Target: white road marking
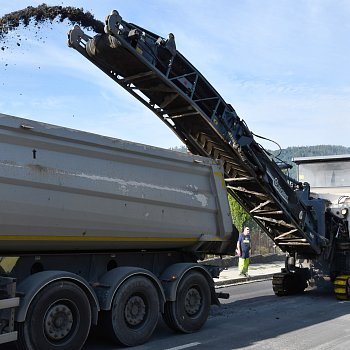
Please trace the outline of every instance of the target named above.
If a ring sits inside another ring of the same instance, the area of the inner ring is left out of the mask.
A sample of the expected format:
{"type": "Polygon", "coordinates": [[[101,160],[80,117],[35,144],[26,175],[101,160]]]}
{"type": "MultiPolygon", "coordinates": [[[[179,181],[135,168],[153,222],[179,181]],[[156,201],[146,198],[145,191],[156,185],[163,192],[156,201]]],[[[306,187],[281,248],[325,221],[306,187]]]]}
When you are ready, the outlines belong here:
{"type": "Polygon", "coordinates": [[[194,343],[190,343],[175,347],[164,349],[165,350],[179,350],[188,348],[196,346],[202,344],[199,342],[192,342],[194,343]]]}

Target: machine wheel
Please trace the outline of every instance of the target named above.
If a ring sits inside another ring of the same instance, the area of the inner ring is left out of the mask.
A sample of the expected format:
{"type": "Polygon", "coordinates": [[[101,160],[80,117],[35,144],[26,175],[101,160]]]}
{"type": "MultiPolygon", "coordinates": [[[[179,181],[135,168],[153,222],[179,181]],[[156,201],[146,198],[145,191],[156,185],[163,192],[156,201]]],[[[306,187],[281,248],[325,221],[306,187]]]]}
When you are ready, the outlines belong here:
{"type": "Polygon", "coordinates": [[[339,275],[341,276],[337,276],[334,282],[334,291],[337,299],[340,300],[350,300],[350,275],[339,275]]]}
{"type": "Polygon", "coordinates": [[[135,346],[145,343],[151,336],[158,322],[160,312],[159,299],[158,293],[155,286],[148,278],[141,276],[136,276],[128,279],[120,286],[114,297],[111,310],[102,314],[101,326],[108,331],[112,340],[127,346],[135,346]]]}
{"type": "Polygon", "coordinates": [[[25,322],[18,323],[18,340],[17,345],[20,350],[57,350],[61,349],[68,350],[78,350],[82,348],[88,336],[91,324],[91,307],[88,298],[82,289],[75,284],[67,281],[58,281],[47,286],[39,292],[30,305],[27,314],[25,322]]]}
{"type": "Polygon", "coordinates": [[[207,320],[211,303],[211,294],[209,285],[207,280],[201,273],[192,271],[185,275],[179,284],[176,295],[176,301],[166,302],[163,318],[166,323],[170,328],[180,332],[189,333],[199,330],[207,320]]]}

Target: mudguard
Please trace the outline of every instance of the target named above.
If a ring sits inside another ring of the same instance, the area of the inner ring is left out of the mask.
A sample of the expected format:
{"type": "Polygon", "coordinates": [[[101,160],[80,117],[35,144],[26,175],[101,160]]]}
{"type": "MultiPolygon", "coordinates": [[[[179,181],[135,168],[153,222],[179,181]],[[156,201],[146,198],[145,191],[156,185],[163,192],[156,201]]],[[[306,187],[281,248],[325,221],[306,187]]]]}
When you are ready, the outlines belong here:
{"type": "Polygon", "coordinates": [[[99,284],[96,289],[96,293],[100,304],[101,310],[110,310],[114,296],[119,287],[129,278],[138,275],[145,276],[151,280],[155,286],[159,294],[160,306],[162,312],[165,301],[165,297],[163,289],[161,284],[158,278],[151,272],[143,268],[135,267],[124,266],[113,269],[109,271],[99,280],[99,284]]]}
{"type": "Polygon", "coordinates": [[[28,277],[17,286],[17,293],[20,297],[20,303],[17,314],[16,319],[17,322],[24,322],[26,317],[29,306],[37,294],[46,286],[53,282],[61,280],[69,280],[76,284],[84,290],[89,299],[92,310],[92,318],[93,324],[97,324],[99,308],[99,303],[96,295],[93,289],[85,279],[78,275],[69,272],[52,270],[53,271],[44,271],[36,273],[28,277]]]}

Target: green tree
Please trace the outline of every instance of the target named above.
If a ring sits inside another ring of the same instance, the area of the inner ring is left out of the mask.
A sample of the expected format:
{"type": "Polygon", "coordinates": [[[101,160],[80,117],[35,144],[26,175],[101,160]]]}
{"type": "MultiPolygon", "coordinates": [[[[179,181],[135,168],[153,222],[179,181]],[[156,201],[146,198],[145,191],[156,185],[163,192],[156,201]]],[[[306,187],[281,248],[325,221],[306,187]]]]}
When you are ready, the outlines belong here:
{"type": "Polygon", "coordinates": [[[230,195],[229,196],[229,201],[231,212],[232,219],[233,223],[240,232],[242,230],[244,225],[247,225],[248,221],[252,220],[251,219],[249,215],[235,199],[230,195]]]}
{"type": "Polygon", "coordinates": [[[239,232],[242,232],[244,226],[248,226],[251,230],[252,244],[252,254],[265,254],[272,253],[276,251],[273,242],[268,236],[258,225],[254,220],[231,195],[228,195],[229,201],[233,223],[235,225],[239,232]]]}

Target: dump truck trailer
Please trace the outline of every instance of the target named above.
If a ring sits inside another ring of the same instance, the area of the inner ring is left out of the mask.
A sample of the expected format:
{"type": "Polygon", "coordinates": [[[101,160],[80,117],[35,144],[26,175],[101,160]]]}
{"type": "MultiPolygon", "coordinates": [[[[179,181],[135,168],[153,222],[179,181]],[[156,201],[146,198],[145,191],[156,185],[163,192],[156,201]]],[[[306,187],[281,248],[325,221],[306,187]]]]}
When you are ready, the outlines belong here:
{"type": "Polygon", "coordinates": [[[100,325],[117,342],[130,346],[144,343],[152,334],[161,312],[170,328],[184,332],[197,331],[206,321],[211,303],[218,303],[218,295],[215,291],[213,277],[218,277],[219,268],[198,263],[207,254],[232,254],[238,233],[233,227],[221,162],[202,157],[143,145],[0,114],[0,257],[0,343],[16,340],[19,348],[29,350],[67,349],[76,350],[82,347],[89,333],[90,325],[100,325]]]}

